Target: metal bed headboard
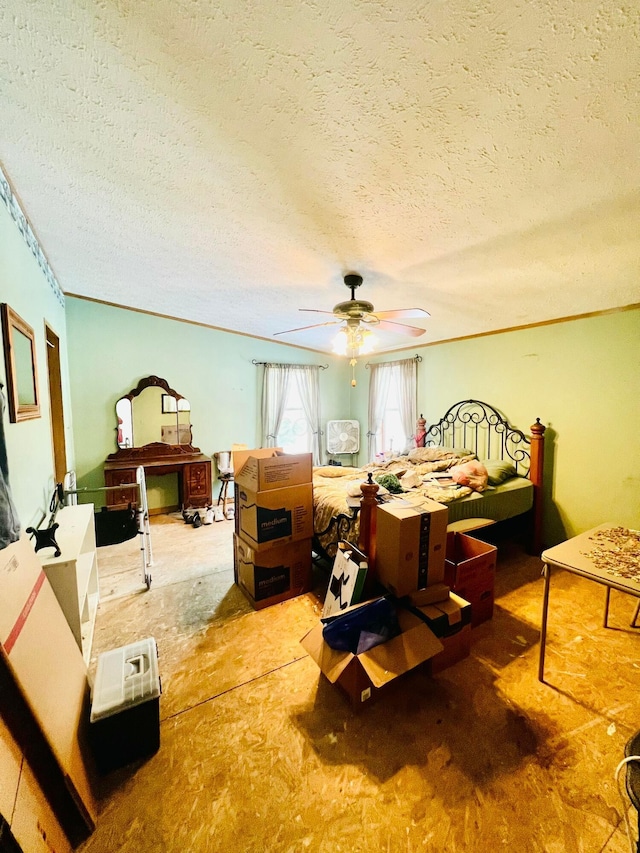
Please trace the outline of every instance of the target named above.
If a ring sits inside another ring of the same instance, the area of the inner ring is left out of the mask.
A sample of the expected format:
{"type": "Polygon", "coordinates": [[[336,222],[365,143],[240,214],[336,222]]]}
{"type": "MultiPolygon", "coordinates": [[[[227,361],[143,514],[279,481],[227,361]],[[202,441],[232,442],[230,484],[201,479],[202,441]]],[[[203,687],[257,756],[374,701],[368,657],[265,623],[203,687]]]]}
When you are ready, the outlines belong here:
{"type": "Polygon", "coordinates": [[[523,432],[511,426],[503,415],[492,406],[481,401],[470,399],[453,404],[439,422],[430,426],[425,437],[425,446],[437,446],[466,449],[474,453],[479,460],[494,459],[510,460],[514,465],[519,476],[528,476],[531,464],[531,440],[523,432]]]}

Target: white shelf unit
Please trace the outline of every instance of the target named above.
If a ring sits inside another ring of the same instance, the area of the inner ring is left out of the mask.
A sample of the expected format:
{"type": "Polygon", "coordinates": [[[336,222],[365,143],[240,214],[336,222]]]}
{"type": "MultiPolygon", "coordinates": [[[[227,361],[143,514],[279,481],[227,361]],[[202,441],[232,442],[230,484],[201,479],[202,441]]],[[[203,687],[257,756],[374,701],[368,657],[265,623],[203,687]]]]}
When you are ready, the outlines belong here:
{"type": "Polygon", "coordinates": [[[89,664],[99,596],[99,581],[93,504],[79,504],[61,508],[54,519],[59,525],[55,535],[61,553],[59,557],[53,556],[49,547],[38,552],[44,571],[53,589],[87,665],[89,664]]]}

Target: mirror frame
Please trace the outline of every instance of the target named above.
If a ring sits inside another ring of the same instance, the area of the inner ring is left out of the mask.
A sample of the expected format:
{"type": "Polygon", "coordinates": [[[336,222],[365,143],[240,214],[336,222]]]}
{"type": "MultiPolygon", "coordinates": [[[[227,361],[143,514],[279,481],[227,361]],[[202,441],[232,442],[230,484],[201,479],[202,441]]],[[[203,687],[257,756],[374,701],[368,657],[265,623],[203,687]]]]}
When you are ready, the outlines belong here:
{"type": "Polygon", "coordinates": [[[33,419],[41,417],[39,397],[35,338],[33,330],[6,302],[1,304],[4,354],[7,385],[7,392],[9,416],[10,422],[15,423],[25,420],[33,419]],[[30,364],[24,366],[24,373],[30,373],[34,403],[20,403],[20,394],[19,379],[23,372],[18,370],[18,366],[16,362],[15,333],[21,334],[29,340],[30,350],[30,364]]]}
{"type": "MultiPolygon", "coordinates": [[[[166,380],[154,375],[140,379],[136,387],[126,394],[121,396],[116,403],[120,400],[127,399],[132,402],[134,398],[138,396],[146,389],[152,387],[159,387],[169,396],[176,399],[176,414],[181,411],[191,411],[189,403],[188,409],[181,407],[179,401],[184,400],[188,402],[184,397],[169,386],[166,380]]],[[[199,448],[193,446],[192,441],[188,444],[166,444],[162,442],[153,442],[147,445],[127,447],[120,447],[116,442],[117,450],[115,455],[132,454],[139,454],[153,448],[162,456],[169,452],[182,454],[187,453],[200,453],[199,448]]],[[[112,458],[115,454],[111,454],[108,458],[112,458]]]]}

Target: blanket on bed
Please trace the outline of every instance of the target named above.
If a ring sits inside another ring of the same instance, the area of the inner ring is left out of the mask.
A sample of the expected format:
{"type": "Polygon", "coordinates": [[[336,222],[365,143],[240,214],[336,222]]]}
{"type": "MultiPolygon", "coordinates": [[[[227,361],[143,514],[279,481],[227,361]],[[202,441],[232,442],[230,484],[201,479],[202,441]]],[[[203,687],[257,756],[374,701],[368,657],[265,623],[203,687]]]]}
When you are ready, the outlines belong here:
{"type": "MultiPolygon", "coordinates": [[[[314,527],[317,535],[329,528],[332,518],[339,513],[352,514],[348,501],[348,497],[357,498],[361,496],[360,484],[366,482],[369,471],[375,477],[381,474],[395,474],[403,488],[402,498],[418,506],[427,498],[446,504],[472,493],[473,489],[469,486],[458,483],[445,475],[452,469],[477,460],[475,455],[468,451],[437,447],[415,448],[408,455],[397,457],[381,463],[371,463],[361,468],[334,466],[315,467],[313,474],[314,502],[314,527]]],[[[356,542],[358,534],[357,519],[350,529],[351,540],[356,542]]],[[[378,494],[384,494],[386,490],[381,487],[378,494]]],[[[325,544],[319,536],[321,544],[325,544]]]]}

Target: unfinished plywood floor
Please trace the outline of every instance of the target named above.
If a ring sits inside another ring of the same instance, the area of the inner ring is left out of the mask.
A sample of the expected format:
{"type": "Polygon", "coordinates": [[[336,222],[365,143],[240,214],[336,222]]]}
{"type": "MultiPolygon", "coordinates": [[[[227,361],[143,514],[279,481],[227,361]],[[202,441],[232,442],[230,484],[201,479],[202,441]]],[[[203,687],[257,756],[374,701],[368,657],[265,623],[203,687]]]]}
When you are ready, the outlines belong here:
{"type": "Polygon", "coordinates": [[[603,589],[559,570],[552,581],[545,685],[537,681],[538,643],[542,593],[541,564],[512,545],[499,549],[495,618],[473,630],[472,657],[435,677],[416,670],[390,686],[379,702],[354,715],[342,694],[325,680],[298,641],[317,622],[325,577],[319,572],[315,592],[255,613],[232,582],[232,521],[194,529],[177,517],[161,516],[151,523],[155,561],[151,590],[144,590],[135,542],[99,549],[102,596],[94,641],[94,664],[97,653],[152,635],[158,641],[162,682],[160,750],[155,756],[102,778],[99,825],[80,853],[217,853],[223,851],[338,853],[519,850],[528,853],[628,853],[623,815],[626,810],[613,777],[627,740],[640,727],[638,638],[628,627],[636,601],[613,591],[609,631],[602,628],[603,589]]]}

